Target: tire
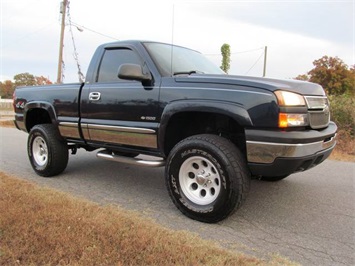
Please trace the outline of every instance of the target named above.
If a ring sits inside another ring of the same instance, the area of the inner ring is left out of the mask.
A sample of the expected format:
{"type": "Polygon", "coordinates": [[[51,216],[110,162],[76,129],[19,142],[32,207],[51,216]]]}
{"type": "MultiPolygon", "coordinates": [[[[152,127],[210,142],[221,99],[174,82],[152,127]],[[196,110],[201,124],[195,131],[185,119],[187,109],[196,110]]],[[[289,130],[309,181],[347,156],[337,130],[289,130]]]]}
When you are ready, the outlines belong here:
{"type": "Polygon", "coordinates": [[[215,135],[206,135],[193,136],[183,140],[174,147],[167,158],[167,163],[165,172],[166,184],[169,194],[173,202],[180,211],[188,217],[202,222],[213,223],[223,220],[234,210],[240,207],[245,200],[250,186],[250,176],[243,156],[236,146],[226,139],[215,135]]]}
{"type": "Polygon", "coordinates": [[[42,125],[37,125],[32,128],[29,134],[27,146],[28,156],[33,169],[39,175],[45,177],[51,177],[62,173],[65,169],[68,163],[68,149],[67,144],[64,140],[59,134],[58,130],[51,124],[40,124],[42,125]]]}
{"type": "Polygon", "coordinates": [[[262,176],[260,179],[260,180],[265,181],[272,182],[276,182],[281,180],[289,176],[290,175],[285,175],[281,176],[262,176]]]}

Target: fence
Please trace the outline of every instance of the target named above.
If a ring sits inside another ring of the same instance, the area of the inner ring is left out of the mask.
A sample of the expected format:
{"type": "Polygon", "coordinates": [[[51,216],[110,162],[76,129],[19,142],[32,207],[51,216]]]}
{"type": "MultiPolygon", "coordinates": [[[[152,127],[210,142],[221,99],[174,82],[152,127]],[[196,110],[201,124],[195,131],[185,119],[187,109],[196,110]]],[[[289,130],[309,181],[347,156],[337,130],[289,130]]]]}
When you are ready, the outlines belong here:
{"type": "Polygon", "coordinates": [[[0,109],[10,109],[8,110],[12,109],[11,110],[13,109],[12,104],[12,99],[0,99],[0,109]]]}

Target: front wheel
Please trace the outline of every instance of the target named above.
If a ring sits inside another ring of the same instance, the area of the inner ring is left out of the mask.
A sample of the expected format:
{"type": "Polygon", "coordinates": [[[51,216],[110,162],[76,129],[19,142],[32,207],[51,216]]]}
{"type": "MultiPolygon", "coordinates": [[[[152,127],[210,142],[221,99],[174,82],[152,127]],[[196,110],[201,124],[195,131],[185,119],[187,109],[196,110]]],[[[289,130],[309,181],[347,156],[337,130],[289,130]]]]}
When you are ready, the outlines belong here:
{"type": "Polygon", "coordinates": [[[250,184],[250,179],[245,160],[243,156],[233,143],[224,138],[218,136],[205,134],[193,136],[186,139],[177,144],[170,153],[167,160],[166,173],[166,184],[171,198],[175,205],[182,213],[191,218],[199,221],[211,223],[220,221],[227,217],[232,211],[240,206],[244,201],[248,192],[250,184]]]}
{"type": "Polygon", "coordinates": [[[63,172],[67,166],[68,160],[68,148],[66,143],[61,137],[57,129],[51,124],[41,124],[36,126],[32,128],[29,134],[27,147],[28,155],[32,167],[37,174],[41,176],[48,177],[54,176],[59,174],[63,172]]]}

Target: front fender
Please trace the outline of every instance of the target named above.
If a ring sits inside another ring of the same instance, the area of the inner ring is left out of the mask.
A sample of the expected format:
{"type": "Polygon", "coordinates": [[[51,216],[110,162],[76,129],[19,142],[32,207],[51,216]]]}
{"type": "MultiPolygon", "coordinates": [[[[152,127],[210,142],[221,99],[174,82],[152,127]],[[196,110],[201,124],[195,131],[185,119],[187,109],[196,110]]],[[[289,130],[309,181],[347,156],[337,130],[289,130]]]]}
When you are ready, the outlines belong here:
{"type": "Polygon", "coordinates": [[[244,127],[248,127],[253,125],[252,121],[247,111],[240,105],[229,102],[218,101],[204,100],[180,100],[172,102],[165,106],[162,115],[158,135],[158,144],[161,149],[164,147],[164,142],[166,130],[168,124],[173,115],[186,112],[214,113],[228,116],[237,122],[240,126],[244,127]]]}

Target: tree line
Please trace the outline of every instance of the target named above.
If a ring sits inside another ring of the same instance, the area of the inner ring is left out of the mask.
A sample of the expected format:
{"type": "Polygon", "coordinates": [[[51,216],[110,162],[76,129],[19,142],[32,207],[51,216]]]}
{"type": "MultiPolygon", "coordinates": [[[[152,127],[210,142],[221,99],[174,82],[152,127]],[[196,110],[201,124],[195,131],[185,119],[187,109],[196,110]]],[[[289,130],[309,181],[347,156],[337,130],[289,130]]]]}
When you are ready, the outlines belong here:
{"type": "Polygon", "coordinates": [[[0,81],[0,95],[2,98],[6,98],[11,99],[14,91],[16,87],[21,86],[29,86],[44,85],[53,84],[49,79],[42,76],[35,76],[27,72],[25,73],[21,73],[14,76],[13,81],[11,80],[0,81]]]}
{"type": "Polygon", "coordinates": [[[346,95],[350,97],[355,96],[355,64],[349,68],[340,58],[336,57],[323,56],[323,57],[313,62],[314,68],[305,74],[299,75],[295,79],[308,81],[320,84],[324,88],[328,95],[346,95]]]}

